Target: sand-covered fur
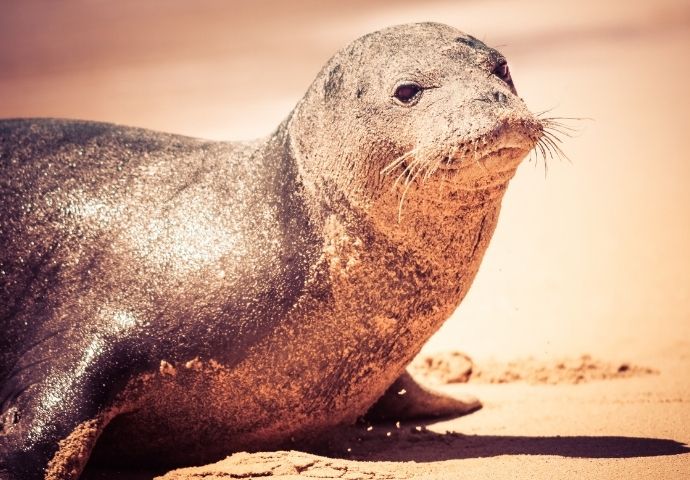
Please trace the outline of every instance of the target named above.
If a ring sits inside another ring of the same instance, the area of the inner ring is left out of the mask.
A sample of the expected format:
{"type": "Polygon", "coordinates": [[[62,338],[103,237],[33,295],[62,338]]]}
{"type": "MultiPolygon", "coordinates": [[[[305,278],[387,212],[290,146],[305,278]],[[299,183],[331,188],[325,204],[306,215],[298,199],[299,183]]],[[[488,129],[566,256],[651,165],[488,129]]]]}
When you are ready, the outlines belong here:
{"type": "MultiPolygon", "coordinates": [[[[0,122],[0,206],[3,328],[13,334],[2,339],[3,412],[19,412],[3,417],[1,480],[40,478],[48,465],[55,478],[77,478],[95,438],[102,430],[95,457],[179,465],[215,460],[235,450],[273,448],[313,439],[334,426],[353,423],[381,397],[468,292],[498,220],[501,199],[519,163],[535,145],[549,149],[543,121],[531,114],[517,95],[504,57],[478,40],[446,25],[427,23],[392,27],[358,39],[330,60],[288,118],[269,137],[253,143],[212,142],[107,124],[50,120],[17,120],[0,122]]],[[[414,415],[464,413],[479,405],[410,389],[409,401],[419,392],[417,408],[404,407],[414,415]]]]}

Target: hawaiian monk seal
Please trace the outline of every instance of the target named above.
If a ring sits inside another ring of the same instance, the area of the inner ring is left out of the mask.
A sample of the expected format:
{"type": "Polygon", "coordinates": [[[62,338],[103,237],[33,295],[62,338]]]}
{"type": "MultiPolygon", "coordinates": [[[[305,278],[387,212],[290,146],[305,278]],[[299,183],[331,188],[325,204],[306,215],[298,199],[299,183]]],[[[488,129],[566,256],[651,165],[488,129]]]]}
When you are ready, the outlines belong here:
{"type": "Polygon", "coordinates": [[[355,421],[381,399],[388,415],[463,414],[479,404],[439,397],[418,388],[404,372],[407,364],[462,300],[472,282],[497,221],[502,196],[520,161],[537,145],[543,146],[545,122],[530,113],[517,95],[504,57],[478,40],[448,26],[426,23],[392,27],[360,38],[333,56],[287,119],[269,137],[252,143],[215,142],[101,123],[61,120],[8,120],[0,122],[0,363],[2,413],[0,479],[77,479],[99,436],[97,455],[183,464],[214,460],[235,450],[273,448],[295,439],[312,438],[329,427],[355,421]]]}

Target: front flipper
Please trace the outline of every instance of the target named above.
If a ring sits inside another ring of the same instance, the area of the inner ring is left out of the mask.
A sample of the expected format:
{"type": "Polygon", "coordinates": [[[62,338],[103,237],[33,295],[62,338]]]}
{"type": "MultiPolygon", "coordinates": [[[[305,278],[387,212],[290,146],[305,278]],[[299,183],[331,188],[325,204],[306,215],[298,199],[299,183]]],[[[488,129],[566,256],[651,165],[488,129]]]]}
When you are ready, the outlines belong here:
{"type": "Polygon", "coordinates": [[[458,398],[432,391],[418,384],[406,370],[388,389],[384,394],[367,412],[366,417],[371,420],[404,420],[418,418],[448,417],[465,415],[481,408],[481,403],[477,398],[470,396],[458,398]]]}
{"type": "Polygon", "coordinates": [[[99,435],[114,413],[110,409],[114,394],[118,389],[122,373],[131,367],[130,356],[124,355],[120,344],[103,335],[96,335],[61,350],[59,355],[53,354],[57,349],[47,348],[30,352],[42,356],[41,362],[30,358],[20,359],[14,373],[2,387],[0,394],[2,402],[2,427],[0,433],[0,480],[77,480],[99,435]]]}

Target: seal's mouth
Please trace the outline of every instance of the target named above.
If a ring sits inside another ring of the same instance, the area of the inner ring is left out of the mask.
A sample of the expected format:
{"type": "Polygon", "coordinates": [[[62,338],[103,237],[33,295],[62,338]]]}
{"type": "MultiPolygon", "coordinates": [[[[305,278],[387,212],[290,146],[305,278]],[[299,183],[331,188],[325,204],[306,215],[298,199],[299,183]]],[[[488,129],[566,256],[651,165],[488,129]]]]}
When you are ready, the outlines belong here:
{"type": "Polygon", "coordinates": [[[491,129],[469,139],[458,138],[454,141],[448,137],[435,142],[426,142],[395,158],[379,172],[383,177],[396,171],[396,176],[391,186],[391,190],[400,190],[398,206],[398,221],[401,218],[404,200],[412,185],[420,186],[430,181],[441,186],[446,185],[452,190],[468,192],[486,192],[493,189],[503,189],[514,175],[519,164],[538,143],[543,134],[542,124],[536,119],[528,118],[509,122],[506,118],[491,129]]]}
{"type": "Polygon", "coordinates": [[[530,150],[523,147],[513,146],[501,146],[497,148],[488,149],[482,152],[476,152],[474,155],[468,156],[460,154],[452,157],[447,157],[444,161],[439,164],[438,169],[447,172],[460,172],[464,170],[479,168],[487,172],[498,174],[513,171],[530,150]]]}
{"type": "Polygon", "coordinates": [[[519,164],[538,143],[543,134],[542,124],[536,118],[523,118],[519,119],[503,119],[495,124],[489,129],[477,132],[470,138],[454,137],[452,131],[435,141],[424,142],[396,158],[385,166],[380,172],[383,176],[395,173],[392,189],[401,185],[403,189],[402,199],[412,184],[419,182],[435,181],[453,184],[456,188],[477,190],[492,185],[505,184],[514,174],[519,164]]]}
{"type": "Polygon", "coordinates": [[[519,164],[538,143],[543,134],[543,126],[538,120],[532,118],[509,121],[505,119],[497,124],[491,129],[473,137],[467,140],[463,139],[452,146],[449,153],[437,164],[438,170],[449,172],[464,172],[473,176],[481,176],[482,172],[494,175],[502,173],[514,172],[519,164]],[[479,169],[476,173],[469,171],[479,169]]]}

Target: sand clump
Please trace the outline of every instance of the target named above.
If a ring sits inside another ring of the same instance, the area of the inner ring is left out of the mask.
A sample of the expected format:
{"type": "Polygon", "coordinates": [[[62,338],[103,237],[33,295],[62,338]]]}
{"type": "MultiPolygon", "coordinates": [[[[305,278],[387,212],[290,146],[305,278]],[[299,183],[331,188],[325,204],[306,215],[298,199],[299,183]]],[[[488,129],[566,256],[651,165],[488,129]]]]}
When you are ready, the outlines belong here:
{"type": "Polygon", "coordinates": [[[234,454],[219,462],[201,467],[183,468],[168,473],[162,477],[156,477],[161,480],[190,480],[197,479],[212,480],[223,479],[276,478],[284,480],[301,478],[324,479],[400,479],[411,478],[402,472],[396,472],[392,469],[386,469],[374,464],[369,465],[345,460],[333,459],[296,451],[277,451],[253,453],[242,452],[234,454]]]}
{"type": "Polygon", "coordinates": [[[516,382],[525,382],[531,384],[576,384],[598,380],[606,380],[633,377],[660,373],[657,370],[624,362],[617,363],[598,360],[586,354],[573,358],[540,360],[531,357],[508,362],[490,361],[476,365],[467,355],[455,351],[418,356],[409,368],[412,374],[430,383],[439,384],[462,383],[487,383],[498,384],[516,382]]]}

